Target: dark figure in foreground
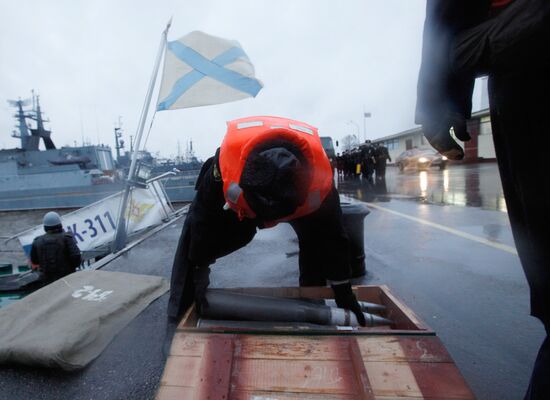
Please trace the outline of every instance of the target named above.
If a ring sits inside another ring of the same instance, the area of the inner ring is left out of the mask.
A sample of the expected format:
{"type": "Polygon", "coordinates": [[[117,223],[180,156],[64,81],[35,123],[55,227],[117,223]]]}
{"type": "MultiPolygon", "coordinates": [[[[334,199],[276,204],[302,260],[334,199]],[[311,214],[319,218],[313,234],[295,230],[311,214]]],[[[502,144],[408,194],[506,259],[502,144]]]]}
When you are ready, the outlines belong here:
{"type": "Polygon", "coordinates": [[[209,284],[210,265],[220,258],[248,244],[253,238],[257,229],[271,227],[281,222],[289,222],[297,233],[299,244],[300,286],[324,286],[328,283],[332,286],[338,306],[353,311],[361,325],[365,326],[365,320],[350,284],[351,271],[348,251],[349,241],[343,226],[339,195],[334,187],[331,166],[321,144],[316,128],[301,122],[275,117],[252,117],[229,122],[226,137],[215,155],[204,163],[197,182],[197,193],[188,213],[180,238],[173,265],[168,315],[177,319],[195,300],[199,311],[208,305],[205,298],[205,291],[209,284]]]}
{"type": "Polygon", "coordinates": [[[416,122],[422,124],[425,136],[436,149],[451,159],[462,159],[463,151],[448,132],[451,127],[459,140],[469,140],[465,121],[470,117],[472,92],[475,76],[488,75],[492,131],[498,164],[510,220],[518,253],[530,287],[531,303],[531,314],[541,320],[548,334],[540,348],[525,399],[550,399],[550,342],[548,338],[550,331],[550,248],[546,240],[550,218],[548,174],[545,162],[550,144],[550,133],[547,115],[550,108],[549,85],[550,63],[550,2],[546,0],[468,0],[440,1],[428,0],[424,33],[423,56],[419,79],[416,122]]]}
{"type": "Polygon", "coordinates": [[[388,150],[382,143],[375,145],[374,149],[375,169],[375,189],[377,194],[387,194],[386,179],[385,181],[386,167],[387,161],[392,161],[388,150]]]}
{"type": "Polygon", "coordinates": [[[60,217],[56,212],[48,212],[44,217],[43,222],[45,234],[35,238],[32,245],[31,252],[31,265],[33,270],[38,270],[41,274],[43,283],[48,284],[69,274],[74,272],[81,262],[81,253],[72,234],[68,232],[64,232],[60,217]]]}

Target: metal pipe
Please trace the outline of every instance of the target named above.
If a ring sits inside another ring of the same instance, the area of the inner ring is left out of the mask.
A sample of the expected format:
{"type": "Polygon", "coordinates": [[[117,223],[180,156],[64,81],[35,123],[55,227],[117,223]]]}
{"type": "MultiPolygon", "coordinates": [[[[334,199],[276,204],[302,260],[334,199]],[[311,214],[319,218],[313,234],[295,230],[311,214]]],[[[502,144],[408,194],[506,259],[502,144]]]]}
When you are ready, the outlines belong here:
{"type": "Polygon", "coordinates": [[[168,171],[160,175],[154,177],[146,181],[147,184],[149,184],[153,182],[158,180],[163,179],[169,176],[173,176],[177,175],[177,173],[173,171],[168,171]]]}
{"type": "MultiPolygon", "coordinates": [[[[206,304],[202,308],[202,317],[211,319],[228,320],[268,321],[285,322],[298,322],[325,325],[360,326],[354,314],[348,310],[336,308],[301,300],[284,298],[252,295],[230,292],[223,290],[206,290],[206,304]]],[[[364,313],[368,326],[385,325],[392,325],[392,321],[372,314],[364,313]]]]}

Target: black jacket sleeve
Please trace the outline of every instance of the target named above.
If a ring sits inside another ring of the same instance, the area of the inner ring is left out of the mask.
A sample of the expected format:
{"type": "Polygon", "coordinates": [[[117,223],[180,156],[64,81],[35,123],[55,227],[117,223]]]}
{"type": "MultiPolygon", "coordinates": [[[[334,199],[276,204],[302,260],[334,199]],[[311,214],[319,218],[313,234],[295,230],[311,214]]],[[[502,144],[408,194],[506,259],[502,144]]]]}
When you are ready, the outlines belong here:
{"type": "Polygon", "coordinates": [[[424,125],[433,125],[436,121],[450,118],[454,113],[470,119],[472,102],[472,95],[475,78],[473,71],[455,71],[451,65],[450,53],[453,43],[459,33],[476,25],[483,21],[487,16],[490,4],[489,0],[428,0],[426,8],[426,19],[424,23],[422,57],[417,89],[417,100],[415,122],[424,125]]]}
{"type": "Polygon", "coordinates": [[[548,64],[549,54],[548,48],[550,27],[550,3],[546,0],[515,0],[498,12],[488,14],[486,20],[476,25],[462,30],[455,35],[450,50],[450,63],[454,72],[478,75],[505,72],[516,70],[528,71],[548,64]]]}
{"type": "MultiPolygon", "coordinates": [[[[313,213],[292,221],[291,224],[298,236],[300,251],[300,268],[301,276],[304,272],[320,276],[325,280],[338,281],[350,279],[351,275],[351,270],[349,256],[349,240],[343,224],[338,191],[334,187],[318,210],[313,213]]],[[[307,277],[300,276],[301,284],[308,281],[307,277]]]]}
{"type": "Polygon", "coordinates": [[[210,158],[203,165],[196,186],[197,193],[190,207],[181,233],[172,268],[170,297],[168,308],[168,316],[175,318],[184,313],[194,300],[196,290],[197,278],[206,283],[208,266],[217,259],[234,251],[250,242],[255,235],[257,223],[253,220],[247,220],[239,221],[236,214],[232,211],[223,209],[225,202],[223,194],[223,185],[219,171],[218,159],[219,149],[215,157],[210,158]]]}
{"type": "Polygon", "coordinates": [[[471,115],[473,85],[476,76],[509,71],[518,69],[528,71],[547,64],[550,54],[547,49],[550,29],[550,3],[546,0],[516,0],[498,13],[491,12],[489,0],[428,0],[423,36],[422,58],[417,90],[417,100],[415,122],[424,125],[432,124],[439,119],[445,119],[454,113],[468,119],[471,115]]]}
{"type": "Polygon", "coordinates": [[[77,245],[76,240],[70,232],[65,232],[64,235],[66,250],[69,263],[70,267],[74,270],[81,264],[81,254],[80,250],[77,245]]]}

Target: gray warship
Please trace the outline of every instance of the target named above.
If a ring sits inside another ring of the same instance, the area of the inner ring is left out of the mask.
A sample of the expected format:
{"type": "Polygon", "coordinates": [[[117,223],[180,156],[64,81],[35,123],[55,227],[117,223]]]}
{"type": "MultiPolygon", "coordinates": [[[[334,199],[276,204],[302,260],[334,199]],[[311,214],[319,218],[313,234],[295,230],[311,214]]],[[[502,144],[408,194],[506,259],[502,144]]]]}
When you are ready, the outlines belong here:
{"type": "MultiPolygon", "coordinates": [[[[11,136],[20,140],[21,148],[5,149],[0,150],[0,211],[43,209],[79,208],[100,200],[124,188],[124,174],[113,158],[110,146],[101,145],[65,146],[58,149],[52,139],[50,130],[46,129],[39,97],[33,94],[32,99],[8,101],[16,110],[14,116],[17,122],[16,129],[11,136]],[[32,104],[31,110],[24,109],[32,104]],[[39,149],[42,142],[44,149],[39,149]]],[[[183,172],[179,170],[165,182],[168,196],[172,202],[189,202],[193,199],[195,182],[200,166],[200,161],[183,172]]],[[[152,167],[153,176],[157,171],[152,167]]]]}

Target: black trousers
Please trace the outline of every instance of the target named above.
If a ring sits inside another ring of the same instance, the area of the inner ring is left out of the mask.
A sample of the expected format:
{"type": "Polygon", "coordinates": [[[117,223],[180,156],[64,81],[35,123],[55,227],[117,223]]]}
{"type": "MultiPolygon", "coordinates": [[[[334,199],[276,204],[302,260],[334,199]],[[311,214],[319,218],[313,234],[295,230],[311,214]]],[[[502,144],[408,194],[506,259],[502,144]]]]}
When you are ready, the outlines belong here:
{"type": "Polygon", "coordinates": [[[547,335],[540,348],[534,365],[531,378],[525,397],[526,400],[544,399],[548,399],[550,394],[550,383],[549,379],[550,375],[550,338],[548,337],[549,327],[546,327],[546,331],[547,335]]]}
{"type": "MultiPolygon", "coordinates": [[[[547,116],[550,109],[548,71],[540,66],[539,70],[491,74],[489,84],[491,111],[491,118],[495,148],[509,217],[518,253],[530,288],[531,306],[531,314],[543,321],[546,328],[550,327],[550,249],[546,237],[550,225],[550,191],[548,181],[548,168],[547,161],[550,150],[550,127],[547,116]]],[[[540,350],[534,369],[526,399],[550,399],[550,344],[547,336],[540,350]]]]}
{"type": "Polygon", "coordinates": [[[386,178],[385,180],[386,170],[386,159],[384,158],[377,161],[375,165],[375,175],[376,173],[375,187],[377,194],[387,194],[386,178]]]}
{"type": "Polygon", "coordinates": [[[326,286],[326,279],[341,280],[350,278],[351,274],[349,255],[349,238],[342,224],[342,214],[338,192],[333,188],[318,210],[311,214],[290,222],[297,235],[299,243],[299,260],[300,276],[299,280],[300,286],[326,286]]]}

